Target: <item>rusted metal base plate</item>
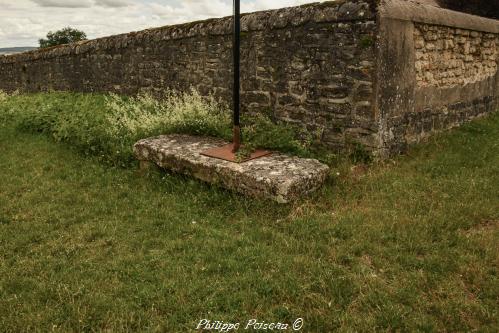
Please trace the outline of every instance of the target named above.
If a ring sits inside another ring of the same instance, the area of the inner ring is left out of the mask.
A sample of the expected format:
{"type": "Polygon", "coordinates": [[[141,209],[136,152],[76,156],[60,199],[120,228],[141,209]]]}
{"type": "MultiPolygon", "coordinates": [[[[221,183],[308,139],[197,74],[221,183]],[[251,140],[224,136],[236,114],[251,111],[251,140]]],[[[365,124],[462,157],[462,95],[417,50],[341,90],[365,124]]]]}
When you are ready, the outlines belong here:
{"type": "MultiPolygon", "coordinates": [[[[270,155],[271,153],[270,151],[262,150],[258,150],[254,151],[251,155],[243,159],[238,159],[236,153],[233,153],[233,149],[234,145],[232,144],[223,146],[209,149],[202,152],[200,154],[209,157],[216,158],[236,163],[240,163],[270,155]]],[[[245,147],[241,147],[242,150],[245,147]]]]}

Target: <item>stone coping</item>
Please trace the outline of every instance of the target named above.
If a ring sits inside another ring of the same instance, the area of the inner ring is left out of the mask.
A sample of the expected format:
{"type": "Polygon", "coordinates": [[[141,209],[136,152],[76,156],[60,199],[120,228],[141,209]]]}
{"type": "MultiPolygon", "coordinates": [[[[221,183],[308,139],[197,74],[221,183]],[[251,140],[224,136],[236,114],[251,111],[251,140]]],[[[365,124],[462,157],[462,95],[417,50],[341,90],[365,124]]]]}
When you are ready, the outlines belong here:
{"type": "Polygon", "coordinates": [[[141,161],[151,162],[162,168],[196,178],[205,182],[217,185],[248,196],[272,199],[280,203],[287,203],[298,199],[320,188],[327,177],[330,168],[314,159],[307,159],[289,156],[276,152],[261,158],[241,163],[230,162],[201,155],[203,151],[228,144],[222,140],[218,139],[185,135],[167,135],[141,140],[134,145],[134,155],[141,161]]]}

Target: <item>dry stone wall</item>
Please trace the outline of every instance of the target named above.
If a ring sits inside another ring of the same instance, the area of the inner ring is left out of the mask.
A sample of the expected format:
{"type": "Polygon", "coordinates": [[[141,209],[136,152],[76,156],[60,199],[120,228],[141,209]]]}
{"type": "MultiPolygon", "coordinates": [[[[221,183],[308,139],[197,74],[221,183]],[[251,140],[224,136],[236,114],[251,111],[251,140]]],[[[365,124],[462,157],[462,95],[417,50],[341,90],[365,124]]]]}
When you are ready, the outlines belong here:
{"type": "Polygon", "coordinates": [[[478,82],[495,76],[497,72],[497,63],[499,48],[499,35],[464,29],[424,24],[416,24],[414,31],[416,64],[415,62],[417,86],[422,87],[432,86],[439,87],[450,87],[478,82]]]}
{"type": "MultiPolygon", "coordinates": [[[[376,146],[376,129],[372,108],[373,100],[375,12],[366,0],[341,0],[333,2],[246,14],[242,18],[242,90],[241,94],[243,111],[252,112],[271,111],[276,119],[299,125],[320,136],[323,143],[335,148],[341,148],[348,142],[357,140],[372,148],[376,146]]],[[[155,92],[170,89],[184,91],[193,87],[204,95],[213,94],[227,102],[231,101],[231,81],[232,19],[229,17],[160,28],[105,38],[23,54],[0,58],[0,89],[10,91],[17,90],[33,92],[53,89],[89,92],[114,92],[124,94],[134,94],[143,90],[155,92]]]]}

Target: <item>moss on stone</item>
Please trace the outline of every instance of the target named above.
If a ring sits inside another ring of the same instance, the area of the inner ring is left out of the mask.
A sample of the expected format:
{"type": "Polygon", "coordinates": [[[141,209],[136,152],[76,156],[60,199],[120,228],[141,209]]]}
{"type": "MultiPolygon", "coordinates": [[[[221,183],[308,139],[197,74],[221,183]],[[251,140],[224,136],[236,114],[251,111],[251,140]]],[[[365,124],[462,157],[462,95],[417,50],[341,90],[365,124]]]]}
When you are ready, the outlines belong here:
{"type": "Polygon", "coordinates": [[[366,35],[362,37],[359,42],[360,47],[364,48],[365,49],[370,47],[374,45],[374,39],[373,37],[369,35],[366,35]]]}

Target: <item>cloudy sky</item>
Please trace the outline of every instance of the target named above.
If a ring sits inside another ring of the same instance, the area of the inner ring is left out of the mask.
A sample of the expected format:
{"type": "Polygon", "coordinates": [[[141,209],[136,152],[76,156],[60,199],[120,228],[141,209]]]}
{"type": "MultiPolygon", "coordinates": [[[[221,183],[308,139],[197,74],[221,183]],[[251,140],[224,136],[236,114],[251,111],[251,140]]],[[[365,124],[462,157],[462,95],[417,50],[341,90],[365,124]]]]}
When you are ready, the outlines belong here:
{"type": "MultiPolygon", "coordinates": [[[[48,31],[54,31],[67,26],[75,27],[86,32],[89,38],[101,37],[119,33],[141,30],[147,28],[179,23],[208,18],[225,16],[232,14],[232,0],[0,0],[0,48],[20,46],[38,46],[38,39],[45,37],[48,31]]],[[[242,12],[248,12],[258,10],[270,9],[315,2],[319,0],[241,0],[242,12]]]]}

